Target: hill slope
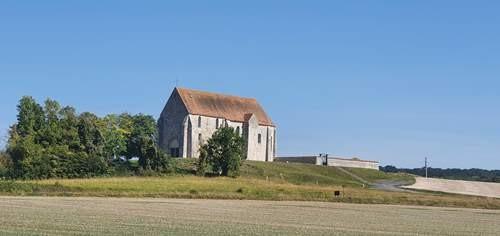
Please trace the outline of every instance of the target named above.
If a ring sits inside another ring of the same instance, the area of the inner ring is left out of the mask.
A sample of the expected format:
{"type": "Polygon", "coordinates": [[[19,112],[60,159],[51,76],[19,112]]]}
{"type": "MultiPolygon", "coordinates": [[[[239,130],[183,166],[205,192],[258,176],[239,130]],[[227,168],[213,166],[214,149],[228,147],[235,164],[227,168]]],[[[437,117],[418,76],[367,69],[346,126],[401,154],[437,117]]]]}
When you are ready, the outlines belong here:
{"type": "MultiPolygon", "coordinates": [[[[193,175],[194,161],[177,161],[176,166],[177,174],[160,177],[124,177],[81,179],[59,179],[24,181],[0,181],[0,195],[49,196],[83,196],[106,197],[146,197],[179,198],[222,199],[280,200],[320,201],[358,203],[387,204],[398,204],[485,208],[500,209],[500,199],[422,192],[393,192],[364,188],[362,183],[357,179],[336,168],[299,164],[248,162],[244,163],[241,170],[241,177],[237,178],[215,177],[198,177],[193,175]],[[333,196],[336,191],[341,192],[340,196],[333,196]]],[[[410,176],[387,174],[371,170],[349,169],[353,173],[369,182],[374,182],[382,180],[396,181],[410,179],[410,176]]]]}
{"type": "MultiPolygon", "coordinates": [[[[306,185],[313,184],[323,186],[338,186],[361,187],[368,184],[380,181],[400,181],[410,184],[414,182],[414,178],[410,174],[388,173],[370,169],[346,168],[327,167],[308,164],[275,162],[267,162],[245,161],[241,168],[241,177],[246,178],[251,178],[275,182],[288,183],[300,185],[306,185]]],[[[195,168],[195,162],[191,160],[177,160],[177,164],[180,168],[182,173],[192,173],[195,168]]]]}

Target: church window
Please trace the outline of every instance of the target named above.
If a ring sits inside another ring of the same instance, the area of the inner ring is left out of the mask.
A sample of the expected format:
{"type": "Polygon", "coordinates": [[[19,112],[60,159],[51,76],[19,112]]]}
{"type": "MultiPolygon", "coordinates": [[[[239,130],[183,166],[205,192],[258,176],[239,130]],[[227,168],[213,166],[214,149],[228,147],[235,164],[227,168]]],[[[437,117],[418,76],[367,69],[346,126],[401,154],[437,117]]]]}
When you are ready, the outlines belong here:
{"type": "Polygon", "coordinates": [[[219,127],[219,120],[217,117],[216,122],[216,129],[220,128],[219,127]]]}
{"type": "Polygon", "coordinates": [[[240,129],[239,125],[236,129],[236,132],[239,137],[240,135],[240,129]]]}
{"type": "Polygon", "coordinates": [[[201,132],[198,136],[198,140],[200,147],[202,144],[202,136],[201,132]]]}
{"type": "Polygon", "coordinates": [[[179,141],[178,143],[177,139],[174,139],[170,142],[169,146],[170,156],[173,157],[179,157],[180,155],[180,150],[179,141]]]}
{"type": "Polygon", "coordinates": [[[258,143],[261,144],[262,142],[262,135],[260,134],[258,134],[258,143]]]}
{"type": "Polygon", "coordinates": [[[202,123],[202,119],[201,116],[199,116],[198,121],[198,128],[201,128],[202,123]]]}

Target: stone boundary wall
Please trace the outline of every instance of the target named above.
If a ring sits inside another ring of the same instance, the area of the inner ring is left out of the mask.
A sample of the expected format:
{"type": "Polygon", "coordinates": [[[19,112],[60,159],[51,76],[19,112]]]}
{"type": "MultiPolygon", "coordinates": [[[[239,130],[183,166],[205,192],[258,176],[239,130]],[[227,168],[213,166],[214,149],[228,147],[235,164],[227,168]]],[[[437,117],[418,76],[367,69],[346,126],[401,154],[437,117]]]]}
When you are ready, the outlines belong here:
{"type": "Polygon", "coordinates": [[[379,170],[379,163],[377,162],[372,161],[368,161],[352,159],[328,158],[328,165],[331,166],[343,167],[354,168],[361,168],[379,170]]]}
{"type": "MultiPolygon", "coordinates": [[[[370,161],[355,159],[349,159],[334,157],[328,157],[328,166],[342,167],[355,168],[359,168],[379,170],[379,162],[374,161],[370,161]]],[[[296,157],[279,157],[274,161],[283,162],[302,163],[306,164],[323,165],[323,158],[316,156],[298,156],[296,157]]]]}

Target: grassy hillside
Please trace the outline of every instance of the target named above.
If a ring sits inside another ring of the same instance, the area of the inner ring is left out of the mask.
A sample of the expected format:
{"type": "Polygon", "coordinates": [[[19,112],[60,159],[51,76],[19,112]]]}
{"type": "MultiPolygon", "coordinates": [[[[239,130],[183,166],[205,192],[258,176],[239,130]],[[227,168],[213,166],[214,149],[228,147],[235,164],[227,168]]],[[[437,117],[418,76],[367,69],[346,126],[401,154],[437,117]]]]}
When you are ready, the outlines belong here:
{"type": "MultiPolygon", "coordinates": [[[[241,171],[241,177],[263,180],[268,180],[273,182],[288,183],[299,185],[309,185],[311,184],[323,186],[339,186],[362,187],[363,183],[349,175],[335,168],[307,164],[274,162],[272,163],[249,161],[245,161],[242,166],[241,171]]],[[[414,182],[414,178],[408,174],[402,174],[396,173],[392,174],[369,169],[345,168],[345,169],[369,182],[375,182],[384,180],[388,180],[406,182],[410,183],[414,182]]],[[[183,173],[188,175],[194,172],[195,166],[195,162],[191,160],[177,160],[176,164],[178,173],[183,173]]]]}
{"type": "MultiPolygon", "coordinates": [[[[363,188],[361,183],[336,168],[329,168],[318,166],[299,164],[247,162],[242,166],[242,176],[238,178],[215,178],[197,177],[191,174],[195,163],[187,161],[181,161],[176,164],[179,174],[162,177],[132,177],[59,180],[19,181],[0,181],[0,195],[54,196],[87,196],[110,197],[159,197],[182,198],[225,199],[285,200],[325,201],[358,203],[403,204],[437,206],[451,206],[500,209],[500,199],[494,199],[435,193],[413,193],[389,192],[363,188]],[[334,191],[341,191],[344,195],[338,198],[333,196],[334,191]]],[[[375,172],[368,170],[354,170],[356,174],[362,176],[366,181],[408,179],[408,176],[394,175],[375,172]]]]}
{"type": "Polygon", "coordinates": [[[272,164],[260,162],[245,162],[241,171],[241,176],[246,177],[260,179],[269,179],[273,181],[279,181],[302,185],[314,184],[321,185],[326,185],[349,186],[353,187],[360,186],[360,183],[348,175],[342,172],[320,166],[291,163],[272,163],[272,164]]]}
{"type": "Polygon", "coordinates": [[[404,173],[388,173],[380,171],[368,169],[352,168],[343,168],[355,175],[369,182],[373,183],[383,181],[390,181],[404,183],[409,185],[414,183],[415,179],[412,175],[404,173]]]}

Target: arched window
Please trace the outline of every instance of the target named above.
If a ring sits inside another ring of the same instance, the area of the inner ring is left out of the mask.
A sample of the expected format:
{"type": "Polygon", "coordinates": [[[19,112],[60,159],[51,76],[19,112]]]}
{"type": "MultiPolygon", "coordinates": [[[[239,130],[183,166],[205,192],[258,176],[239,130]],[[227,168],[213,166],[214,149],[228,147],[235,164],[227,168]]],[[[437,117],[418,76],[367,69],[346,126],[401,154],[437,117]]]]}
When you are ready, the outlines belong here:
{"type": "Polygon", "coordinates": [[[203,144],[202,136],[201,132],[198,136],[198,142],[200,146],[203,144]]]}
{"type": "Polygon", "coordinates": [[[200,115],[198,118],[198,128],[201,128],[202,123],[202,119],[200,115]]]}
{"type": "Polygon", "coordinates": [[[258,134],[258,143],[261,144],[262,140],[262,135],[260,134],[258,134]]]}
{"type": "Polygon", "coordinates": [[[240,129],[239,125],[236,129],[236,132],[239,137],[240,135],[240,129]]]}
{"type": "Polygon", "coordinates": [[[217,117],[216,122],[216,129],[220,128],[219,127],[219,120],[217,117]]]}
{"type": "Polygon", "coordinates": [[[169,144],[170,154],[171,157],[179,157],[180,155],[180,148],[179,143],[177,139],[172,139],[169,144]]]}

